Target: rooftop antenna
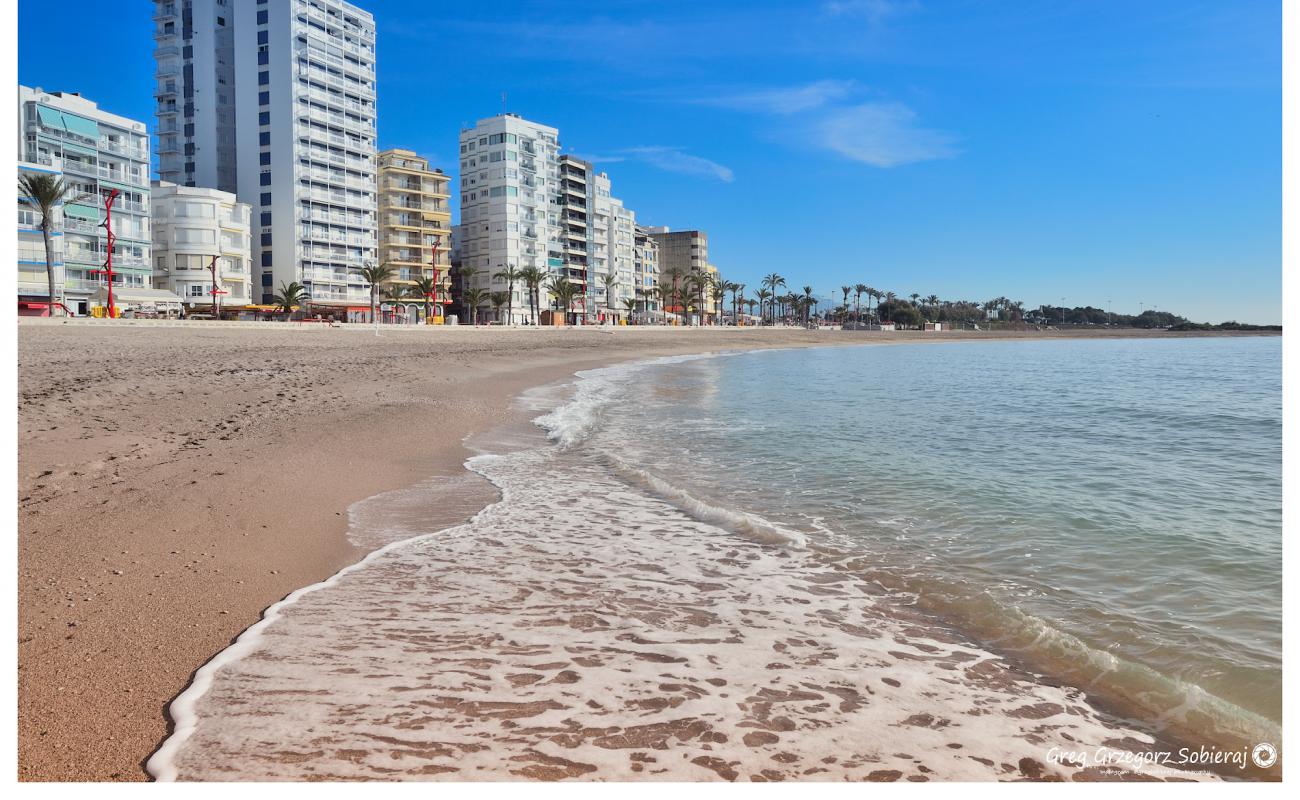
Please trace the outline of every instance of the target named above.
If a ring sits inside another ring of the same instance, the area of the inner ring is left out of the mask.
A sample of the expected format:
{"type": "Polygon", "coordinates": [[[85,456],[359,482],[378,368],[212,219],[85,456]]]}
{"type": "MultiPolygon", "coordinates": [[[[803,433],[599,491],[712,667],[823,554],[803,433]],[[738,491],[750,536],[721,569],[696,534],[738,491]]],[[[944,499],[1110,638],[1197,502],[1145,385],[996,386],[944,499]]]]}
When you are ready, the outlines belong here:
{"type": "Polygon", "coordinates": [[[507,92],[503,91],[501,94],[502,106],[502,113],[505,114],[507,113],[507,92]]]}

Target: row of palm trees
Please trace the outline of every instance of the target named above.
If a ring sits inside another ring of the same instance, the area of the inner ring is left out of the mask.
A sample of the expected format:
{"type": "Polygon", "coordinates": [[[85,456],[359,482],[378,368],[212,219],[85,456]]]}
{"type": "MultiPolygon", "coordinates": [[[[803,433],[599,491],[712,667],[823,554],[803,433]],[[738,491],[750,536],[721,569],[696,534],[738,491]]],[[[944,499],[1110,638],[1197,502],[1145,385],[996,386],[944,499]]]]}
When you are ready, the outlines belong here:
{"type": "MultiPolygon", "coordinates": [[[[645,291],[643,301],[625,297],[623,309],[631,318],[639,302],[658,300],[662,308],[677,307],[688,322],[692,308],[700,312],[702,323],[709,308],[720,320],[726,295],[730,291],[733,321],[745,307],[753,316],[756,306],[763,324],[774,324],[779,320],[809,323],[819,304],[810,286],[803,286],[801,291],[785,291],[788,281],[776,272],[764,276],[754,297],[744,296],[746,285],[711,275],[671,268],[661,276],[668,280],[645,291]]],[[[841,286],[842,304],[830,313],[844,323],[863,320],[861,298],[867,296],[867,319],[881,320],[882,300],[890,319],[919,317],[931,321],[978,321],[997,311],[999,318],[1015,321],[1024,317],[1024,303],[1001,296],[985,302],[941,300],[934,294],[925,297],[913,292],[908,305],[894,293],[861,284],[841,286]],[[848,301],[853,294],[852,310],[848,301]]],[[[507,282],[508,291],[496,292],[467,286],[481,270],[461,268],[462,300],[467,319],[477,325],[481,308],[490,302],[499,320],[503,306],[512,320],[515,284],[522,282],[528,292],[530,316],[534,323],[538,320],[543,288],[554,303],[552,310],[564,310],[567,323],[573,302],[584,289],[562,276],[552,276],[541,268],[508,266],[492,275],[507,282]]],[[[56,287],[52,238],[56,209],[63,204],[81,202],[89,197],[57,176],[37,173],[18,176],[19,200],[39,213],[45,245],[50,314],[55,314],[56,287]]],[[[422,299],[427,319],[439,283],[431,276],[420,276],[410,283],[389,285],[387,295],[393,300],[422,299]]],[[[359,274],[370,286],[370,314],[374,321],[381,288],[392,283],[396,271],[388,263],[363,267],[359,274]]],[[[308,301],[305,287],[297,281],[281,285],[273,300],[286,313],[308,301]]],[[[606,307],[613,311],[614,275],[605,275],[606,307]]]]}

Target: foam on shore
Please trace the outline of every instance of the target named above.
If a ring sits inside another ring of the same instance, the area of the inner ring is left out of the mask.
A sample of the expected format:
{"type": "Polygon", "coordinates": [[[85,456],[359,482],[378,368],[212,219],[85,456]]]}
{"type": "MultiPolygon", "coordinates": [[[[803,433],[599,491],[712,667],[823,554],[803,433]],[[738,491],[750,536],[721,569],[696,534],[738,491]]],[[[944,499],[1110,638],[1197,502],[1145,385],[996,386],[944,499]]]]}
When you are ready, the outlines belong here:
{"type": "MultiPolygon", "coordinates": [[[[1047,683],[973,642],[900,607],[872,576],[845,568],[805,545],[803,534],[757,517],[711,505],[641,469],[582,447],[631,371],[616,367],[577,383],[570,400],[540,419],[556,444],[473,457],[467,465],[497,486],[502,497],[464,525],[388,544],[326,581],[294,592],[205,667],[171,708],[176,731],[149,761],[149,772],[163,780],[439,779],[782,780],[1086,779],[1106,776],[1098,765],[1051,758],[1052,749],[1136,755],[1156,746],[1151,735],[1094,707],[1081,689],[1047,683]]],[[[1152,765],[1137,755],[1122,770],[1183,779],[1208,777],[1152,765]]],[[[418,520],[383,519],[384,537],[419,530],[418,520]]]]}

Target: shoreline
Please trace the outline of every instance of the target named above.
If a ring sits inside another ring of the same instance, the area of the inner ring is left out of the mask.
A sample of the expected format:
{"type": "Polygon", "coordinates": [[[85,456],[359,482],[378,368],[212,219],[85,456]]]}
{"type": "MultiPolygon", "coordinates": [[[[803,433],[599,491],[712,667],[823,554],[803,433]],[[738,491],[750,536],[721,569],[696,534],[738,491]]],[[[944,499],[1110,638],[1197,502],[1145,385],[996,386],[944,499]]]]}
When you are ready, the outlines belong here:
{"type": "MultiPolygon", "coordinates": [[[[465,329],[448,336],[360,337],[334,331],[290,343],[241,329],[194,329],[178,353],[175,327],[63,325],[20,325],[19,778],[26,780],[146,779],[142,765],[168,731],[162,709],[188,685],[193,673],[285,596],[358,562],[369,551],[347,542],[347,507],[358,501],[434,478],[464,473],[465,435],[496,425],[522,390],[569,377],[576,371],[662,355],[785,347],[1102,337],[1059,332],[887,335],[871,332],[678,329],[557,330],[465,329]],[[113,346],[118,336],[131,337],[138,353],[113,346]],[[118,359],[110,370],[99,359],[118,359]]],[[[455,526],[491,499],[471,491],[433,527],[455,526]]],[[[1241,334],[1160,332],[1135,338],[1156,338],[1241,334]]]]}

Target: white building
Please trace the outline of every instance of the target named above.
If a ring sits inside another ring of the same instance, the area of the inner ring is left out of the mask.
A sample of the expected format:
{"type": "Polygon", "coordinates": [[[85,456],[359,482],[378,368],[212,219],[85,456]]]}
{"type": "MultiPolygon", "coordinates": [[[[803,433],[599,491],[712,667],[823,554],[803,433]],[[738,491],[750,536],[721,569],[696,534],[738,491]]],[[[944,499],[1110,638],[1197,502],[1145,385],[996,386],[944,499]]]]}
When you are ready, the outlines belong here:
{"type": "Polygon", "coordinates": [[[297,281],[305,285],[313,305],[368,312],[369,290],[357,271],[377,261],[375,62],[375,25],[371,14],[343,0],[156,0],[155,31],[158,88],[159,174],[162,180],[188,186],[208,186],[234,193],[252,208],[252,247],[257,299],[267,303],[282,284],[297,281]]]}
{"type": "MultiPolygon", "coordinates": [[[[114,287],[143,288],[150,286],[149,146],[145,123],[102,111],[96,104],[74,93],[50,92],[19,85],[19,161],[59,173],[82,201],[64,205],[59,225],[63,264],[60,285],[65,305],[76,314],[86,314],[104,277],[90,274],[103,266],[108,253],[104,201],[115,188],[119,193],[112,207],[112,224],[116,242],[113,253],[114,287]]],[[[19,297],[48,300],[44,272],[44,252],[41,244],[41,278],[39,288],[25,278],[26,266],[20,269],[19,297]]],[[[39,216],[19,213],[20,229],[37,226],[39,216]]],[[[33,255],[29,245],[19,253],[33,255]]]]}
{"type": "Polygon", "coordinates": [[[570,155],[560,156],[560,186],[556,201],[561,211],[561,239],[565,272],[570,281],[580,284],[584,291],[583,306],[588,322],[609,321],[628,317],[623,300],[636,298],[635,267],[635,214],[611,194],[611,181],[607,173],[595,171],[590,163],[570,155]]]}
{"type": "Polygon", "coordinates": [[[214,189],[181,186],[168,182],[154,182],[152,191],[154,276],[154,288],[169,290],[183,298],[191,310],[211,311],[215,276],[219,306],[230,308],[249,304],[252,300],[250,241],[250,207],[237,201],[234,194],[214,189]],[[216,257],[216,275],[210,270],[216,257]]]}
{"type": "Polygon", "coordinates": [[[637,321],[642,322],[658,321],[662,319],[661,303],[656,294],[656,288],[659,284],[660,276],[658,245],[657,241],[649,235],[649,230],[644,226],[636,225],[634,231],[634,290],[637,301],[637,321]]]}
{"type": "MultiPolygon", "coordinates": [[[[506,281],[491,277],[509,266],[519,269],[532,266],[557,276],[563,272],[565,264],[560,237],[560,207],[555,199],[559,188],[558,131],[554,128],[527,121],[512,113],[480,120],[473,128],[462,130],[460,140],[461,196],[461,222],[453,228],[454,257],[460,276],[467,276],[464,287],[506,292],[506,281]]],[[[528,319],[528,290],[520,283],[516,283],[512,303],[515,323],[528,319]]],[[[546,306],[545,289],[540,292],[542,309],[546,306]]]]}

